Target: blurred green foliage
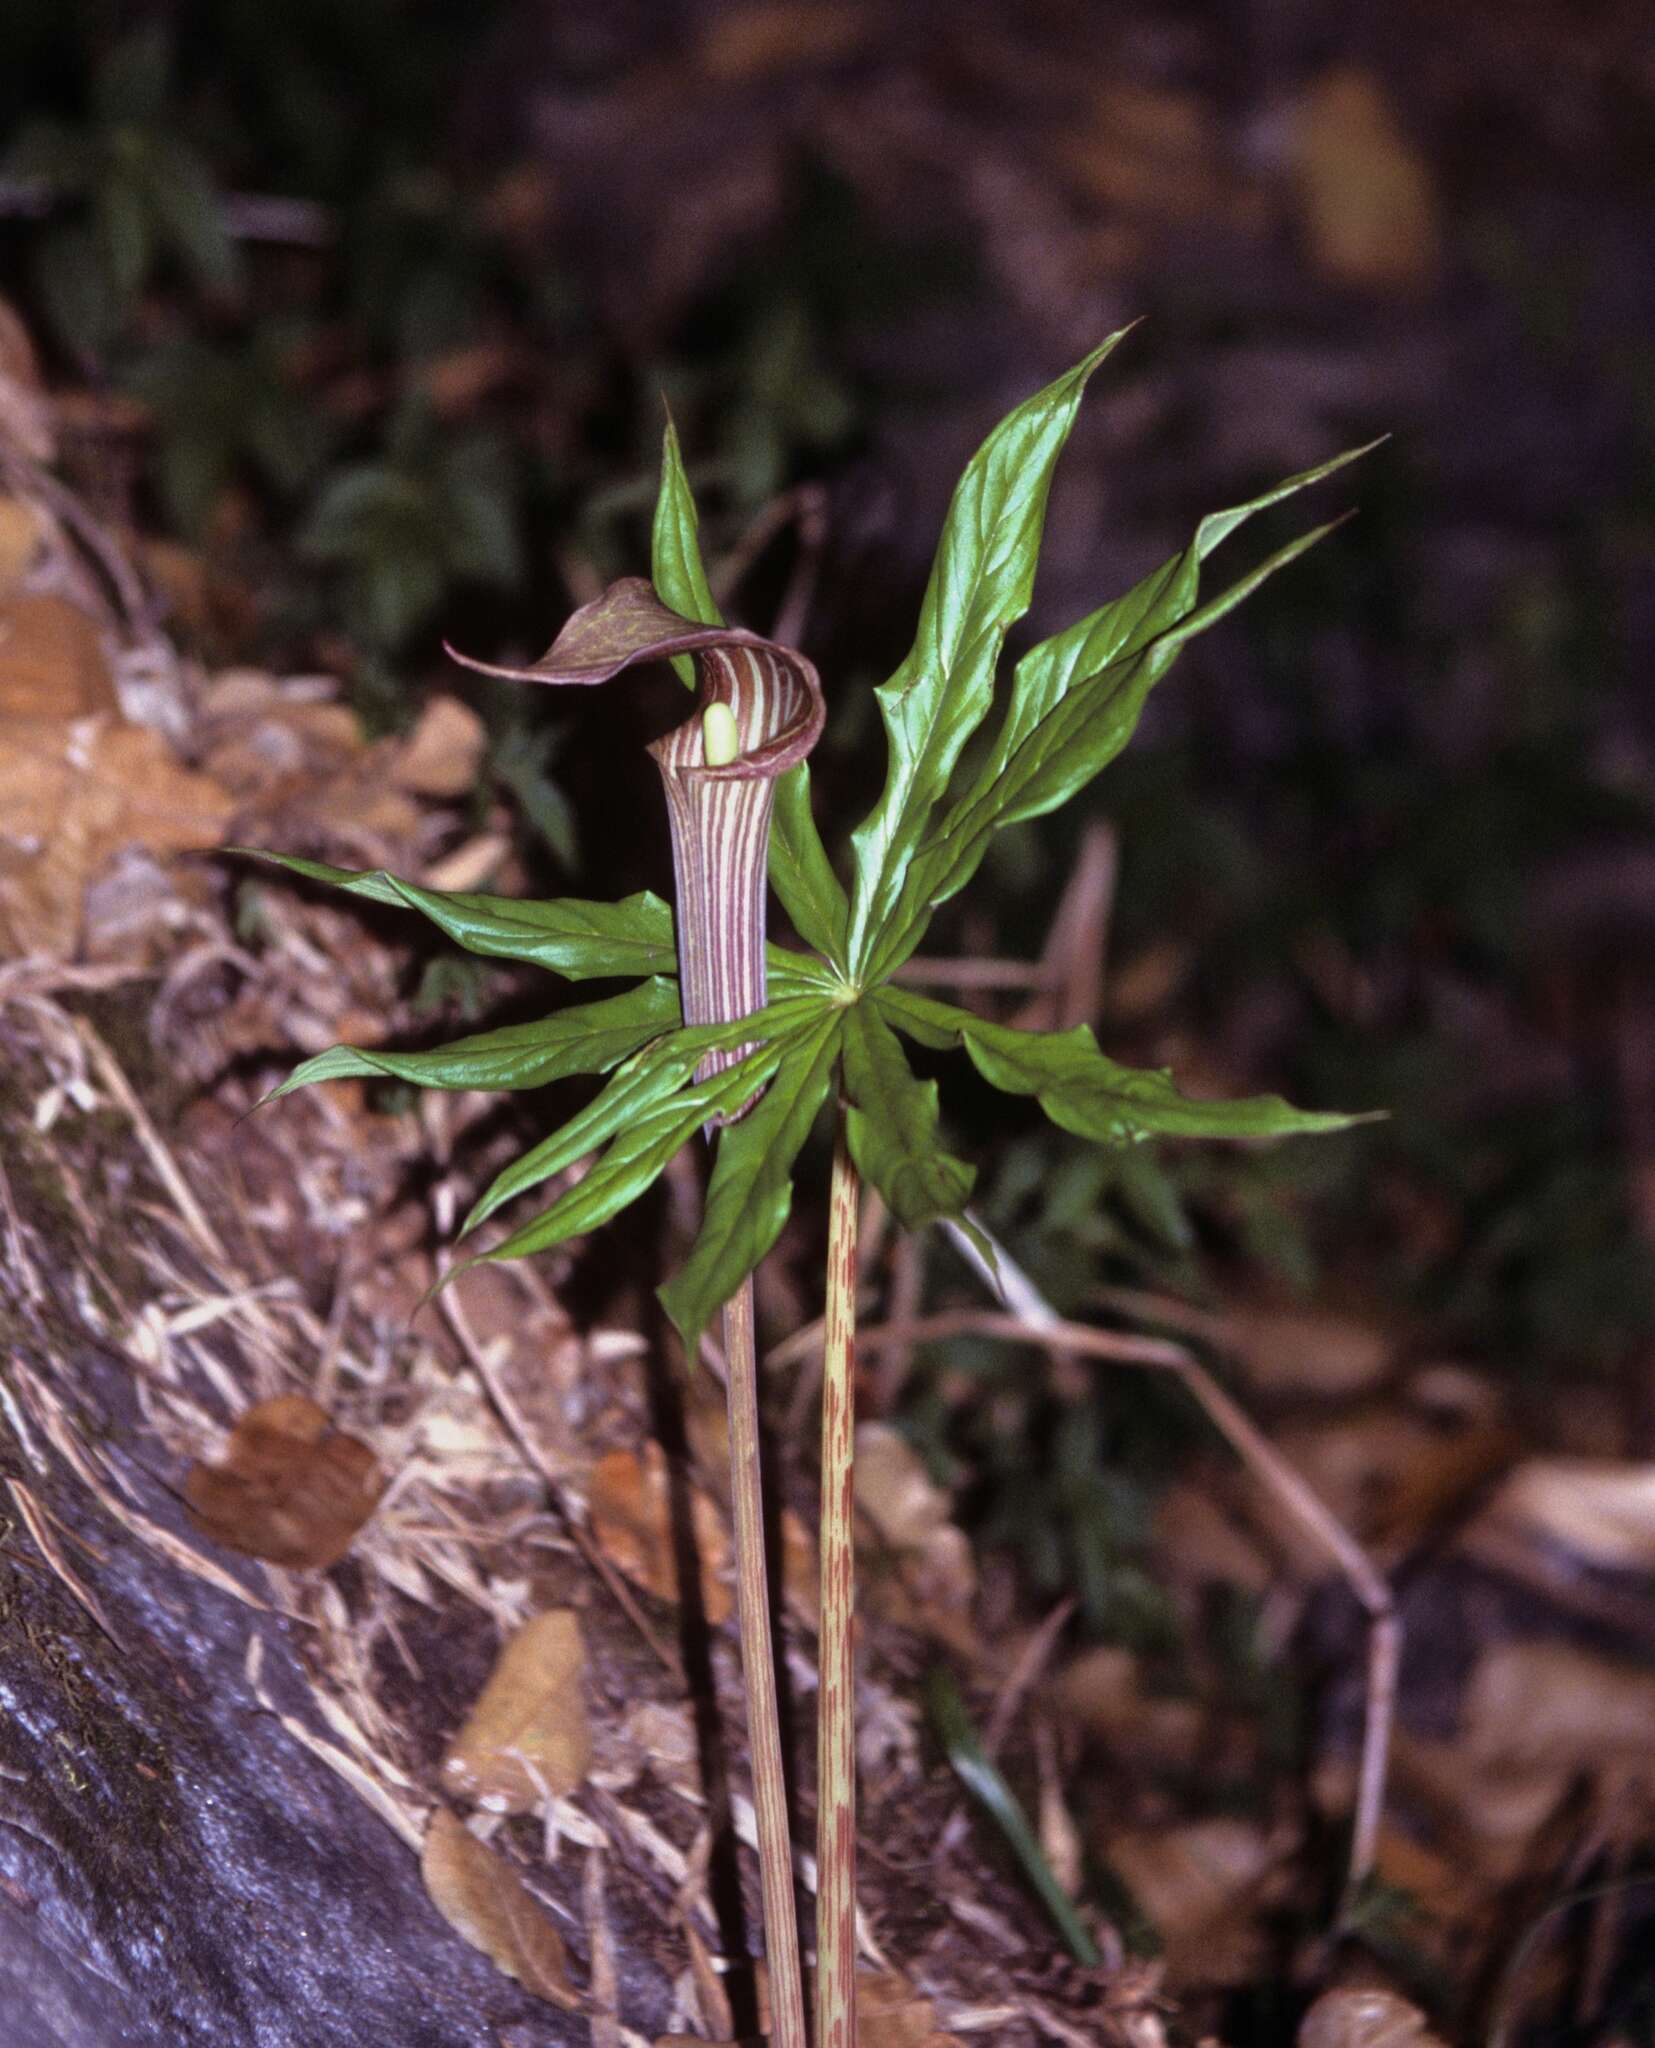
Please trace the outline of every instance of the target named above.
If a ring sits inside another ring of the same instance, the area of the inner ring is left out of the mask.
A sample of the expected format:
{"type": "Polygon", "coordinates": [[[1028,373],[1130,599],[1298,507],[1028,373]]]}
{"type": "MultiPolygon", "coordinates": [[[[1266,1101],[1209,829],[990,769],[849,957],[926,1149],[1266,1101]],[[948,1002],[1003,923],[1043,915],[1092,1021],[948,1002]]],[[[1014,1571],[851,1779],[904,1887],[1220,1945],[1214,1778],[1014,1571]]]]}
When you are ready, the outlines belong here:
{"type": "Polygon", "coordinates": [[[41,305],[61,344],[84,361],[97,362],[118,342],[135,312],[140,293],[171,262],[202,296],[233,296],[243,283],[238,252],[225,226],[220,192],[204,158],[180,134],[170,42],[160,24],[151,24],[127,35],[95,58],[84,82],[83,105],[63,118],[29,113],[0,166],[0,176],[36,191],[52,211],[33,252],[33,270],[41,305]]]}
{"type": "Polygon", "coordinates": [[[430,620],[455,586],[469,582],[515,588],[523,573],[517,486],[507,449],[496,436],[478,434],[456,439],[438,432],[430,409],[415,401],[403,405],[385,424],[384,447],[371,458],[340,465],[329,474],[312,503],[295,542],[302,558],[339,569],[344,583],[344,615],[348,630],[371,646],[393,651],[430,620]]]}

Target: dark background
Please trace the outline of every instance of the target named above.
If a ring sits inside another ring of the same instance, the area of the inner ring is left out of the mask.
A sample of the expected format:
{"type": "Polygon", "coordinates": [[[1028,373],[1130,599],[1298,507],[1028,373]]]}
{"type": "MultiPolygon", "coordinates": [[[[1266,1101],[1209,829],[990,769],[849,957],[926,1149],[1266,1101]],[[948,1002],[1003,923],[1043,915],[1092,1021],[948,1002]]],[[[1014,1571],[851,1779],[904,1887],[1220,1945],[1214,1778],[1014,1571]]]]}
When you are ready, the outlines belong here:
{"type": "MultiPolygon", "coordinates": [[[[1375,434],[1392,438],[1316,496],[1315,518],[1356,504],[1361,515],[1184,656],[1129,755],[1063,817],[1009,835],[969,903],[938,922],[934,950],[1025,958],[1038,948],[1088,822],[1108,820],[1120,849],[1100,1037],[1125,1059],[1173,1063],[1193,1086],[1278,1087],[1309,1104],[1388,1109],[1386,1124],[1280,1153],[1104,1160],[954,1083],[946,1107],[983,1164],[983,1209],[1061,1307],[1084,1308],[1104,1285],[1166,1290],[1203,1305],[1340,1306],[1414,1360],[1450,1360],[1497,1404],[1511,1450],[1640,1462],[1655,1454],[1650,1247],[1655,1234],[1655,725],[1647,692],[1655,565],[1655,42],[1635,5],[1089,5],[609,4],[70,6],[11,0],[0,29],[0,285],[38,340],[60,405],[66,471],[110,518],[182,542],[221,595],[191,625],[205,658],[332,669],[376,727],[403,728],[445,671],[442,636],[483,654],[535,654],[603,579],[643,567],[664,394],[700,493],[709,558],[746,561],[735,610],[759,629],[812,578],[802,641],[823,671],[832,715],[814,770],[823,831],[837,845],[882,773],[870,688],[901,658],[953,478],[994,420],[1116,326],[1143,321],[1094,384],[1055,491],[1029,635],[1055,630],[1171,553],[1199,515],[1375,434]]],[[[1170,1395],[1075,1389],[970,1349],[919,1361],[888,1407],[944,1477],[1017,1602],[1077,1594],[1081,1636],[1175,1657],[1185,1625],[1157,1584],[1146,1531],[1192,1432],[1170,1395]]],[[[493,737],[476,811],[504,804],[533,885],[601,896],[664,883],[664,848],[638,738],[659,727],[637,696],[581,719],[505,691],[475,693],[493,737]]]]}

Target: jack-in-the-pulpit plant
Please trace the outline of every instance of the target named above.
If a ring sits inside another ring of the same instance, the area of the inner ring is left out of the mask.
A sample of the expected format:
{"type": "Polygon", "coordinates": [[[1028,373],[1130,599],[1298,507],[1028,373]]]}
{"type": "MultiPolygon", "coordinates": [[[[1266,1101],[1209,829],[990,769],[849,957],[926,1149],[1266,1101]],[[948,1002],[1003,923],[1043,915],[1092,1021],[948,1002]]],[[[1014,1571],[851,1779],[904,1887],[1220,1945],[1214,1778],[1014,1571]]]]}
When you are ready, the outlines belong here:
{"type": "MultiPolygon", "coordinates": [[[[298,859],[285,865],[381,903],[404,904],[472,951],[534,963],[569,980],[641,977],[624,992],[430,1052],[402,1054],[340,1047],[305,1062],[285,1085],[375,1073],[444,1088],[527,1088],[573,1074],[608,1076],[589,1106],[501,1172],[467,1220],[471,1231],[506,1204],[589,1159],[587,1172],[481,1256],[514,1258],[562,1243],[606,1222],[653,1183],[682,1144],[717,1127],[702,1229],[661,1299],[694,1360],[703,1331],[721,1309],[731,1367],[733,1457],[738,1364],[750,1400],[753,1269],[775,1243],[790,1210],[795,1163],[821,1111],[830,1109],[835,1133],[825,1269],[817,1909],[816,2048],[846,2048],[856,2038],[851,1491],[855,1261],[859,1182],[871,1181],[901,1225],[963,1216],[975,1171],[942,1145],[936,1084],[910,1070],[905,1038],[932,1051],[961,1050],[990,1084],[1033,1099],[1060,1128],[1109,1147],[1154,1137],[1255,1139],[1333,1130],[1352,1120],[1340,1114],[1303,1112],[1270,1095],[1228,1103],[1184,1097],[1165,1072],[1134,1070],[1108,1060],[1084,1025],[1065,1032],[1022,1032],[917,993],[897,979],[937,909],[970,882],[995,834],[1056,809],[1083,789],[1131,739],[1147,696],[1183,646],[1332,529],[1304,534],[1204,602],[1199,588],[1207,555],[1253,515],[1354,460],[1354,450],[1278,485],[1247,504],[1206,516],[1187,546],[1125,594],[1030,649],[996,699],[996,670],[1006,633],[1028,608],[1053,470],[1088,380],[1118,335],[1001,421],[954,491],[911,650],[878,695],[890,756],[882,794],[851,836],[845,878],[836,871],[813,822],[805,759],[823,707],[814,669],[800,654],[721,623],[698,553],[697,517],[670,427],[654,524],[652,580],[626,579],[575,615],[539,664],[500,672],[550,684],[596,684],[641,661],[671,657],[699,692],[698,711],[654,750],[667,791],[677,873],[677,950],[673,912],[646,893],[617,903],[434,893],[384,873],[351,873],[298,859]],[[764,945],[762,865],[806,950],[764,945]]],[[[778,2038],[803,2032],[787,1994],[792,1888],[784,1867],[764,1884],[778,2038]]],[[[767,1673],[756,1695],[748,1672],[755,1769],[774,1772],[779,1806],[779,1754],[756,1723],[774,1707],[767,1673]]],[[[744,1523],[738,1486],[738,1545],[757,1554],[760,1578],[742,1589],[763,1610],[762,1539],[744,1523]]],[[[757,1516],[756,1422],[740,1425],[752,1454],[747,1516],[757,1516]]],[[[742,1620],[748,1665],[769,1655],[768,1636],[742,1620]]],[[[770,1862],[785,1856],[785,1808],[770,1862]]]]}

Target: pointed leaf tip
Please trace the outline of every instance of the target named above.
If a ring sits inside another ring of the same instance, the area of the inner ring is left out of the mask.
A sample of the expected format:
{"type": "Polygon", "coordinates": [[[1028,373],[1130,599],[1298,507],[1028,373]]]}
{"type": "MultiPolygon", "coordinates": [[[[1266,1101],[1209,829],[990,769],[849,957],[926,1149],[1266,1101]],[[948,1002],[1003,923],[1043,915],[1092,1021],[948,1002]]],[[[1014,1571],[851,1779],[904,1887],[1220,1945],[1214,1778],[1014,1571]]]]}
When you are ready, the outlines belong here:
{"type": "Polygon", "coordinates": [[[851,967],[860,977],[875,963],[886,928],[900,912],[904,876],[966,744],[990,708],[995,667],[1007,632],[1028,610],[1052,478],[1091,374],[1124,338],[1124,328],[1000,421],[972,457],[952,496],[923,600],[914,644],[898,671],[876,692],[887,736],[888,770],[880,798],[851,838],[856,867],[849,940],[851,967]]]}

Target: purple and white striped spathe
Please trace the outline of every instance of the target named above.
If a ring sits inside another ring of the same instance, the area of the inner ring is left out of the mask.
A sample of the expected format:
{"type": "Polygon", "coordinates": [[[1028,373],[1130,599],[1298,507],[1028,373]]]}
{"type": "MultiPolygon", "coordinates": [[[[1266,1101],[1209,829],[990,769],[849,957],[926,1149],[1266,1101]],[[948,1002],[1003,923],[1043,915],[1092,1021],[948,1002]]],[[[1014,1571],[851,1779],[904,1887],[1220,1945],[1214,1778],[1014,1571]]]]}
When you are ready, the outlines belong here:
{"type": "MultiPolygon", "coordinates": [[[[776,778],[807,756],[823,729],[825,710],[816,669],[802,654],[739,628],[698,626],[662,605],[647,579],[628,577],[573,615],[546,655],[529,667],[502,667],[454,657],[485,674],[556,685],[598,685],[636,663],[688,653],[696,657],[698,704],[689,720],[649,747],[662,775],[668,805],[676,882],[676,925],[683,1017],[689,1025],[733,1021],[765,1006],[765,926],[767,853],[776,778]],[[725,767],[705,763],[703,714],[714,702],[727,705],[735,721],[739,751],[725,767]]],[[[710,1053],[696,1071],[703,1077],[735,1063],[749,1047],[710,1053]]]]}

